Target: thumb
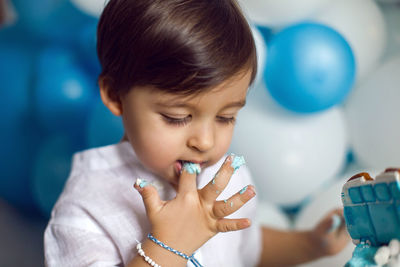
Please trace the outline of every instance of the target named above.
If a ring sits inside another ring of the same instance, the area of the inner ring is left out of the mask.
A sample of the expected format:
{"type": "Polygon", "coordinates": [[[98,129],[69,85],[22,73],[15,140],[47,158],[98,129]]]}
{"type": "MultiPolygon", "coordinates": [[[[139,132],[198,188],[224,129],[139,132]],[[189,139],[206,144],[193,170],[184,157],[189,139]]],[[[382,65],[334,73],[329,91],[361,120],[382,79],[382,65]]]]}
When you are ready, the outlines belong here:
{"type": "Polygon", "coordinates": [[[143,201],[147,214],[151,214],[153,212],[157,210],[161,207],[162,203],[157,190],[153,185],[145,180],[138,178],[137,179],[134,185],[134,188],[141,194],[143,201]]]}
{"type": "Polygon", "coordinates": [[[337,214],[333,214],[330,219],[330,226],[327,230],[328,233],[334,232],[335,231],[341,227],[344,222],[342,221],[342,217],[337,214]]]}
{"type": "Polygon", "coordinates": [[[343,216],[342,211],[338,210],[335,210],[331,212],[317,225],[319,232],[327,234],[329,234],[336,231],[341,228],[343,228],[344,224],[345,224],[343,216]]]}

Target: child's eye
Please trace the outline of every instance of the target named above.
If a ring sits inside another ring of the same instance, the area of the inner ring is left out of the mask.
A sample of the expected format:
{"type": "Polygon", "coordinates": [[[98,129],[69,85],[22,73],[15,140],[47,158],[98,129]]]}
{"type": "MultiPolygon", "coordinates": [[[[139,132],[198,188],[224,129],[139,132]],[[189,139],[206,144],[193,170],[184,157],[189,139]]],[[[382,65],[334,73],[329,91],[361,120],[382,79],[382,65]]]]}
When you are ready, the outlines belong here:
{"type": "Polygon", "coordinates": [[[234,117],[229,117],[217,116],[217,120],[222,123],[230,124],[230,123],[234,124],[236,120],[236,118],[234,117]]]}
{"type": "Polygon", "coordinates": [[[171,117],[167,115],[163,114],[161,114],[163,118],[167,123],[172,125],[181,126],[185,125],[190,121],[191,117],[191,115],[185,116],[187,117],[179,118],[171,117]]]}

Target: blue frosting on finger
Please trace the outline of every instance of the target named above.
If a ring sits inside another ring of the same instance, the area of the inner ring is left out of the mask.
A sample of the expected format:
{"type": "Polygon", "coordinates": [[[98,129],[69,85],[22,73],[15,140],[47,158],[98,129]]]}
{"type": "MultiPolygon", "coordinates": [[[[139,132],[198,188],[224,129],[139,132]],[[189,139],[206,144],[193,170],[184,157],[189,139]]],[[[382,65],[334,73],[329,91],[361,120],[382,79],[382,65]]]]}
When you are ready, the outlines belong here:
{"type": "Polygon", "coordinates": [[[193,174],[199,174],[201,172],[201,168],[199,164],[189,162],[185,162],[183,166],[183,169],[187,171],[188,173],[193,174]]]}
{"type": "Polygon", "coordinates": [[[335,214],[332,217],[332,222],[331,226],[328,230],[329,233],[334,231],[339,228],[342,222],[341,217],[339,215],[335,214]]]}
{"type": "Polygon", "coordinates": [[[234,169],[234,171],[235,171],[241,167],[241,166],[245,164],[245,161],[243,156],[238,156],[234,155],[233,158],[231,165],[234,169]]]}

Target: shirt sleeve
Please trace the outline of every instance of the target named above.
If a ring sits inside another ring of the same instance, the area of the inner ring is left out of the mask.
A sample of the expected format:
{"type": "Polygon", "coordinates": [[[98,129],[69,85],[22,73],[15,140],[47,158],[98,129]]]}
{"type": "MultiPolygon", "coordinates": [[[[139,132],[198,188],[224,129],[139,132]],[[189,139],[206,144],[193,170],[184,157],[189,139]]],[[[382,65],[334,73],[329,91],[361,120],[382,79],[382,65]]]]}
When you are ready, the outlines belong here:
{"type": "Polygon", "coordinates": [[[68,267],[102,267],[123,266],[118,250],[111,240],[105,234],[97,232],[93,232],[82,229],[64,225],[53,224],[49,224],[46,229],[44,237],[45,255],[45,267],[57,267],[61,266],[68,267]]]}
{"type": "MultiPolygon", "coordinates": [[[[250,218],[252,223],[251,227],[248,228],[241,231],[242,235],[241,249],[240,250],[242,254],[243,266],[258,266],[261,257],[262,241],[262,233],[260,225],[255,220],[256,215],[257,203],[257,197],[256,197],[247,203],[246,212],[246,217],[250,218]]],[[[240,171],[241,177],[247,184],[254,184],[251,178],[250,173],[246,166],[243,166],[240,171]]]]}

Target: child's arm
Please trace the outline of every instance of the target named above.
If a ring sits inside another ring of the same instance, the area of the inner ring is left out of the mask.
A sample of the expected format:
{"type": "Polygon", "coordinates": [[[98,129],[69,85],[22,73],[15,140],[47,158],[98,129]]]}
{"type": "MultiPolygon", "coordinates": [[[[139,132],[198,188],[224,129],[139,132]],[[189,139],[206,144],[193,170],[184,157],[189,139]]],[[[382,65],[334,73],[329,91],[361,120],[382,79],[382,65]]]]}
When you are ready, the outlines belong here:
{"type": "Polygon", "coordinates": [[[263,242],[263,246],[260,266],[290,266],[310,261],[324,256],[333,255],[341,251],[346,245],[350,239],[345,228],[342,210],[334,210],[324,217],[313,230],[307,231],[281,231],[265,227],[262,228],[263,242]],[[336,223],[334,218],[334,214],[339,215],[342,219],[342,223],[336,228],[332,228],[336,223]]]}
{"type": "MultiPolygon", "coordinates": [[[[245,203],[255,196],[255,192],[253,186],[249,186],[234,195],[226,201],[216,201],[216,199],[225,188],[229,181],[235,169],[234,160],[234,156],[229,156],[226,160],[217,174],[206,186],[197,191],[196,180],[196,174],[191,174],[184,168],[180,177],[178,190],[176,198],[170,201],[163,201],[160,199],[156,189],[152,186],[146,186],[142,188],[136,185],[135,186],[142,196],[148,218],[150,222],[153,236],[170,247],[187,255],[191,255],[207,241],[219,232],[224,232],[240,230],[250,226],[250,222],[248,218],[232,219],[224,218],[242,207],[245,203]]],[[[158,264],[164,267],[172,266],[177,267],[182,266],[186,266],[187,261],[183,258],[159,246],[148,239],[142,243],[143,252],[158,264]]],[[[149,266],[141,256],[137,255],[128,266],[149,266]]]]}

